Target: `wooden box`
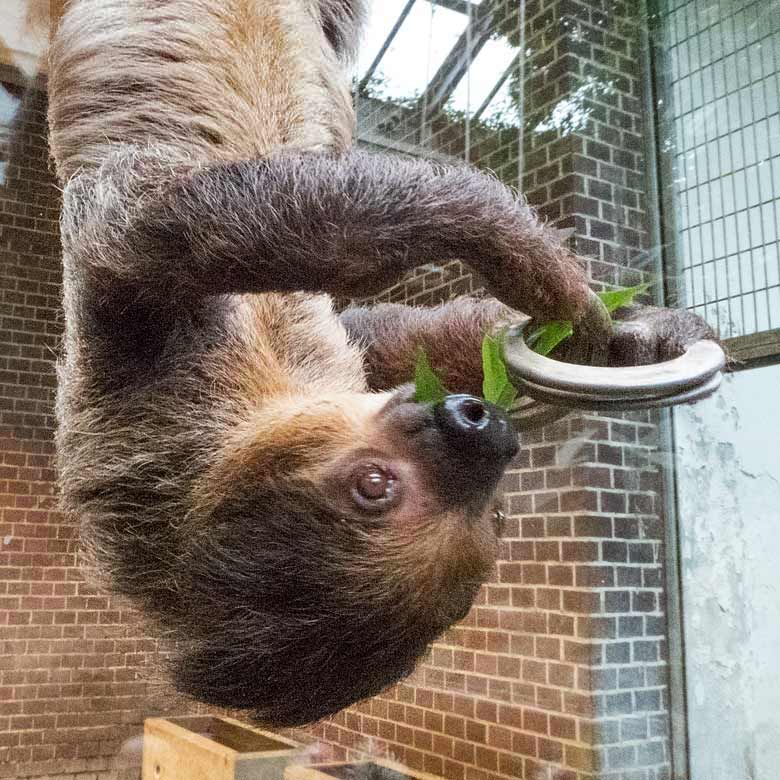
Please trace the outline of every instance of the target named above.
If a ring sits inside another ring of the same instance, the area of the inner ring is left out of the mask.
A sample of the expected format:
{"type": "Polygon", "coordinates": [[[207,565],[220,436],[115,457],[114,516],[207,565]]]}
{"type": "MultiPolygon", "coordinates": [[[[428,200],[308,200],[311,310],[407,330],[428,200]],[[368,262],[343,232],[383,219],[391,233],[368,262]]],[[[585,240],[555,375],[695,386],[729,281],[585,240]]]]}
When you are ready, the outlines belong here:
{"type": "Polygon", "coordinates": [[[399,763],[385,759],[375,759],[362,762],[335,762],[309,766],[291,765],[284,771],[284,780],[442,780],[434,775],[418,771],[412,770],[399,763]]]}
{"type": "Polygon", "coordinates": [[[300,755],[300,745],[279,735],[253,728],[231,718],[207,716],[153,718],[145,720],[142,769],[142,780],[283,780],[285,768],[300,755]]]}

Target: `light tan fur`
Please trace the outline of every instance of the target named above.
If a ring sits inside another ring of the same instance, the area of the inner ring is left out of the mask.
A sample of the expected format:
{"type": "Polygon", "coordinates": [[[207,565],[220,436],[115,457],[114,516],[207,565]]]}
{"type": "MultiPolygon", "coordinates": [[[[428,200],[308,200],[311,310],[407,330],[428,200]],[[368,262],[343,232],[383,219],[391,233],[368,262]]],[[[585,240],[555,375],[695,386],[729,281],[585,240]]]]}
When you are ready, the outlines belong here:
{"type": "Polygon", "coordinates": [[[50,144],[61,180],[66,181],[81,168],[97,168],[115,144],[170,146],[197,161],[262,157],[282,147],[311,150],[347,148],[355,120],[341,62],[324,41],[320,27],[319,6],[312,0],[226,0],[219,4],[203,0],[170,0],[164,3],[131,4],[118,0],[105,0],[99,3],[75,5],[63,18],[52,50],[50,76],[51,93],[50,144]],[[128,28],[137,28],[139,35],[128,35],[128,28]],[[197,26],[187,23],[196,16],[197,26]],[[136,43],[144,39],[143,50],[136,43]]]}

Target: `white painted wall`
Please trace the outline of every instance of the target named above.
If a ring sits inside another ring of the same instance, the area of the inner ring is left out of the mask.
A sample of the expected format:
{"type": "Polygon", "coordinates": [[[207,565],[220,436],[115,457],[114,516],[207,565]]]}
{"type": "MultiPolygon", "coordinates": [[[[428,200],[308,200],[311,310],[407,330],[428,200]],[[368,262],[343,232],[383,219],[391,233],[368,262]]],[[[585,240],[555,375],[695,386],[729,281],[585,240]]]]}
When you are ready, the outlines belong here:
{"type": "Polygon", "coordinates": [[[675,411],[683,613],[690,746],[691,780],[777,780],[780,776],[780,365],[738,373],[726,379],[722,392],[710,400],[675,411]]]}

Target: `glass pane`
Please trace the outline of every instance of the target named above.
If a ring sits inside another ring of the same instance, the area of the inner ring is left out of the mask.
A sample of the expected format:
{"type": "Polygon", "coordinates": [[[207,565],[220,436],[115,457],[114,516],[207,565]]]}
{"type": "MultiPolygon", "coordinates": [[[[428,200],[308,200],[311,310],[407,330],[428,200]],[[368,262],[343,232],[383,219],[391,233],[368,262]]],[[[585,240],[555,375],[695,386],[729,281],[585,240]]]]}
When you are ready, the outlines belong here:
{"type": "Polygon", "coordinates": [[[518,49],[510,45],[504,37],[496,40],[488,40],[476,56],[464,76],[459,82],[450,98],[449,107],[457,111],[472,113],[480,107],[489,96],[496,86],[497,80],[502,78],[518,53],[518,49]]]}
{"type": "Polygon", "coordinates": [[[410,100],[420,96],[427,85],[466,28],[467,19],[465,15],[424,0],[417,0],[409,15],[382,59],[376,72],[369,85],[369,93],[380,98],[395,100],[410,100]],[[414,52],[426,52],[424,61],[410,58],[414,52]]]}
{"type": "MultiPolygon", "coordinates": [[[[679,0],[542,3],[523,0],[416,0],[374,71],[368,74],[407,4],[404,0],[375,0],[353,74],[357,146],[392,158],[375,170],[395,171],[394,156],[434,161],[433,182],[450,166],[473,166],[520,194],[578,257],[596,291],[647,282],[641,304],[681,306],[717,325],[738,368],[711,399],[670,411],[572,412],[553,422],[523,430],[496,497],[501,510],[482,531],[497,547],[496,562],[463,618],[447,625],[405,677],[374,659],[407,635],[392,621],[423,604],[428,620],[432,579],[445,570],[449,542],[474,524],[429,510],[442,495],[454,507],[472,474],[445,464],[475,453],[438,447],[436,476],[406,436],[344,435],[342,424],[316,455],[318,465],[352,447],[404,447],[398,463],[415,470],[413,522],[378,513],[362,520],[352,541],[367,553],[348,571],[363,587],[313,586],[327,564],[341,565],[328,544],[352,529],[346,509],[329,524],[302,512],[293,531],[283,521],[305,483],[306,502],[329,502],[336,476],[322,483],[315,468],[299,479],[280,513],[266,514],[267,497],[240,502],[240,517],[216,515],[194,528],[188,511],[150,526],[202,551],[245,522],[225,565],[211,570],[198,555],[163,566],[153,545],[153,570],[172,572],[166,597],[175,600],[196,559],[217,592],[245,561],[241,585],[198,617],[222,616],[214,653],[199,673],[228,681],[241,726],[207,703],[187,699],[169,674],[171,638],[94,577],[81,552],[82,532],[95,518],[60,512],[56,428],[57,361],[65,375],[63,326],[85,312],[63,307],[61,196],[47,142],[49,16],[62,2],[5,0],[0,17],[0,776],[29,780],[136,780],[167,776],[156,755],[178,772],[201,749],[215,761],[200,774],[210,780],[232,765],[246,779],[536,780],[775,780],[780,759],[778,543],[780,304],[780,0],[679,0]],[[314,704],[309,672],[326,674],[344,660],[344,709],[317,723],[252,725],[251,696],[279,685],[278,701],[314,704]],[[243,663],[256,663],[258,646],[286,631],[282,680],[257,664],[250,684],[234,685],[243,663]],[[388,528],[394,531],[389,579],[371,541],[388,528]],[[356,681],[369,669],[390,686],[362,702],[356,681]],[[273,619],[259,638],[252,619],[272,601],[273,619]],[[264,547],[251,534],[269,521],[280,532],[264,547]],[[325,612],[337,627],[306,643],[325,612]],[[287,533],[301,542],[274,558],[287,533]],[[416,587],[379,588],[395,576],[416,587]],[[270,571],[265,599],[252,589],[270,571]],[[307,612],[313,594],[325,608],[307,612]]],[[[199,223],[160,250],[153,237],[128,249],[135,258],[162,252],[183,280],[205,268],[181,249],[197,234],[218,262],[233,236],[247,237],[245,186],[260,210],[263,172],[288,158],[275,154],[303,124],[304,140],[286,152],[310,161],[330,143],[331,100],[332,57],[316,27],[315,2],[68,0],[98,9],[83,25],[98,48],[110,27],[131,34],[141,17],[167,35],[133,50],[160,57],[150,72],[160,79],[188,62],[168,51],[171,21],[188,6],[181,34],[205,58],[187,89],[162,93],[199,106],[177,143],[204,138],[208,151],[196,176],[178,168],[173,182],[155,179],[113,227],[137,226],[149,203],[217,170],[242,203],[208,232],[199,223]],[[232,38],[275,54],[231,70],[214,101],[203,102],[204,87],[224,55],[215,24],[202,30],[204,7],[224,23],[237,6],[266,20],[256,40],[243,23],[232,38]],[[246,73],[252,81],[228,127],[209,133],[208,118],[246,73]],[[247,135],[270,144],[264,151],[237,155],[247,135]],[[292,71],[312,73],[303,99],[292,71]],[[310,36],[302,59],[297,24],[310,36]]],[[[180,331],[231,313],[186,348],[219,353],[229,332],[229,361],[219,373],[185,366],[186,383],[206,378],[197,392],[164,390],[165,421],[149,426],[133,403],[130,420],[87,421],[78,429],[80,446],[97,446],[114,423],[130,438],[114,468],[124,478],[114,528],[121,532],[159,500],[170,513],[172,479],[184,469],[222,468],[245,443],[238,460],[252,464],[266,407],[259,371],[271,364],[276,388],[301,343],[306,400],[322,382],[330,409],[343,380],[325,383],[317,349],[349,362],[338,322],[307,297],[318,319],[285,341],[286,313],[267,326],[260,313],[290,300],[221,295],[234,266],[205,274],[220,289],[205,311],[185,310],[180,331]],[[159,445],[175,462],[152,468],[162,428],[197,423],[197,436],[159,445]],[[212,412],[219,382],[249,396],[222,413],[212,412]],[[225,423],[227,444],[199,450],[208,427],[225,423]],[[251,350],[245,373],[236,371],[242,344],[251,350]]],[[[435,247],[419,266],[367,301],[334,300],[333,307],[386,303],[429,308],[471,295],[477,307],[491,291],[470,265],[495,239],[487,234],[476,252],[455,260],[433,217],[452,194],[442,190],[430,201],[383,190],[381,206],[348,224],[341,219],[371,188],[374,167],[350,177],[359,194],[316,212],[334,190],[334,179],[274,191],[287,208],[304,201],[322,218],[309,230],[323,256],[342,239],[351,264],[406,257],[421,243],[435,247]],[[400,225],[416,234],[382,252],[383,240],[400,225]],[[406,204],[396,222],[381,221],[397,198],[406,204]],[[360,252],[348,240],[363,235],[360,252]]],[[[85,106],[75,105],[67,121],[98,114],[117,93],[128,98],[127,136],[158,120],[154,98],[116,66],[113,47],[85,106]]],[[[354,336],[356,350],[384,346],[390,356],[404,343],[404,317],[430,325],[440,315],[403,312],[401,323],[354,336]]],[[[320,427],[312,424],[251,473],[250,487],[294,462],[320,427]]],[[[482,364],[449,330],[429,355],[436,368],[482,364]]],[[[174,286],[152,328],[116,329],[132,344],[152,342],[180,305],[174,286]]],[[[164,364],[145,355],[130,380],[137,389],[164,364]]],[[[294,223],[277,249],[284,256],[300,244],[301,225],[294,223]]],[[[380,401],[350,393],[347,419],[380,401]]],[[[526,259],[534,250],[521,241],[493,248],[526,259]]],[[[457,239],[470,235],[471,212],[457,210],[457,239]]],[[[241,255],[248,264],[275,258],[273,249],[241,255]]],[[[85,502],[99,501],[105,485],[85,485],[85,502]]],[[[358,357],[347,381],[362,390],[358,357]]],[[[86,208],[115,192],[110,188],[80,203],[86,208]]],[[[194,648],[197,622],[179,644],[194,648]]],[[[320,12],[347,7],[341,0],[327,0],[320,12]]],[[[349,164],[350,152],[340,150],[331,165],[349,164]]],[[[512,284],[545,285],[525,273],[512,284]]],[[[413,381],[411,360],[395,378],[413,381]]],[[[201,600],[180,600],[178,617],[201,600]]],[[[133,551],[149,537],[127,534],[133,551]]],[[[88,272],[70,257],[73,278],[88,272]]],[[[475,535],[455,553],[468,555],[475,535]]]]}
{"type": "Polygon", "coordinates": [[[369,18],[360,48],[356,73],[358,79],[362,79],[375,59],[407,4],[407,0],[388,0],[384,2],[371,4],[369,18]]]}
{"type": "Polygon", "coordinates": [[[522,120],[517,103],[512,94],[511,87],[511,78],[505,81],[482,113],[481,118],[484,123],[488,125],[502,125],[512,127],[519,127],[522,120]]]}

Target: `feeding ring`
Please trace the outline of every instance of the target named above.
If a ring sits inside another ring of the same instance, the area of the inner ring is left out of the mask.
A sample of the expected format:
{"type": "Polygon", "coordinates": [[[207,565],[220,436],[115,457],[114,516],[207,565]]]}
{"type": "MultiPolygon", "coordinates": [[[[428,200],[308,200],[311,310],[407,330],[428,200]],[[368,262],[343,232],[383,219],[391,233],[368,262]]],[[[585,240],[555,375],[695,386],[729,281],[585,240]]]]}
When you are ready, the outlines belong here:
{"type": "Polygon", "coordinates": [[[722,349],[715,341],[703,340],[692,344],[683,355],[660,363],[627,367],[604,367],[564,363],[536,353],[525,342],[525,330],[530,320],[505,330],[502,341],[503,355],[509,376],[522,397],[510,413],[520,429],[536,427],[559,418],[574,409],[614,412],[670,406],[696,401],[712,394],[720,384],[727,359],[722,349]]]}

